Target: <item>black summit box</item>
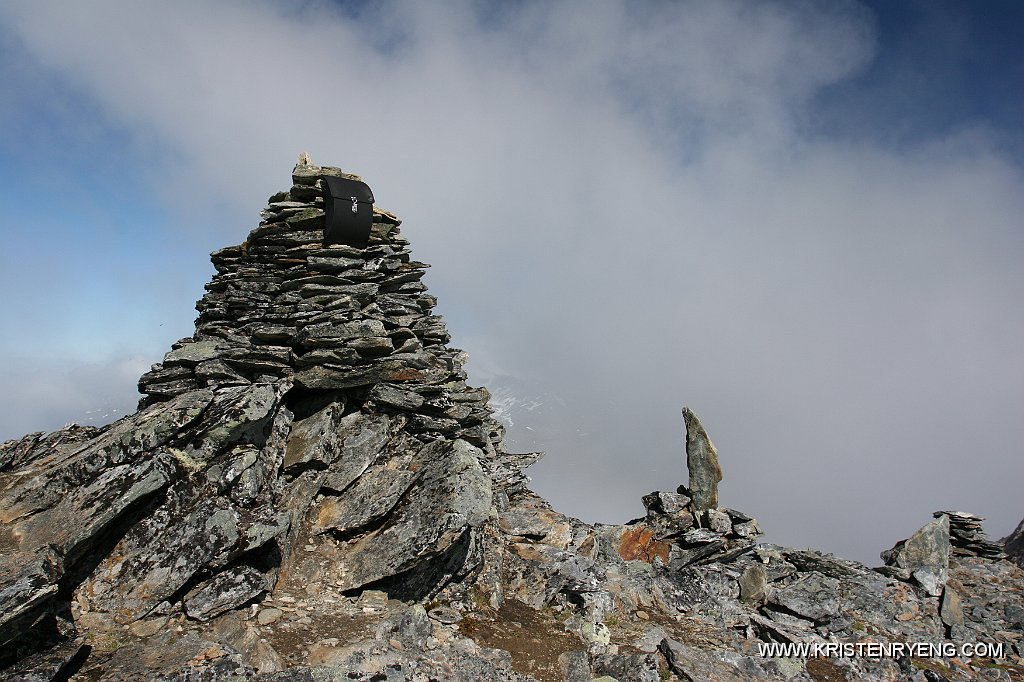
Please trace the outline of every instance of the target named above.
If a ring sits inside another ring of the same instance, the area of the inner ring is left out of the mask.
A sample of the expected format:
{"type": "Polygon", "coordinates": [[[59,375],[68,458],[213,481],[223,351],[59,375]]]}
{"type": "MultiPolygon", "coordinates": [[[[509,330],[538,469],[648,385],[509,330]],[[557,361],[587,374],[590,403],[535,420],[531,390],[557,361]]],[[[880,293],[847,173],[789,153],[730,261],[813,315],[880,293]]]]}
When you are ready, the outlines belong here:
{"type": "Polygon", "coordinates": [[[371,230],[373,214],[372,206],[374,198],[369,186],[360,181],[336,176],[323,176],[322,181],[326,222],[324,241],[325,245],[336,244],[345,244],[361,249],[366,248],[371,230]]]}

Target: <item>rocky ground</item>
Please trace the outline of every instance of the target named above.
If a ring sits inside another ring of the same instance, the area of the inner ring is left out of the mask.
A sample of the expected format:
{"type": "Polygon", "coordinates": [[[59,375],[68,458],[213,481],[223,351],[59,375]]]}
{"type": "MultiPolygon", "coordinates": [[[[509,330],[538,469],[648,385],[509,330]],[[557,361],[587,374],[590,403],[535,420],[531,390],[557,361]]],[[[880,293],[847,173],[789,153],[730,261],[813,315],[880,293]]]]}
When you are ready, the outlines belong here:
{"type": "Polygon", "coordinates": [[[322,178],[342,171],[303,162],[294,168],[292,188],[271,197],[260,224],[241,245],[213,253],[217,273],[206,287],[194,336],[180,341],[140,381],[140,411],[104,428],[71,426],[52,434],[34,434],[0,445],[0,680],[606,680],[1024,680],[1024,582],[1020,529],[1000,544],[987,538],[978,516],[941,510],[919,532],[883,553],[884,566],[873,568],[818,552],[757,543],[761,530],[752,516],[720,505],[716,491],[722,472],[714,446],[693,411],[685,410],[687,485],[643,496],[644,516],[623,525],[590,525],[560,514],[529,490],[522,470],[540,455],[508,453],[484,389],[472,388],[421,278],[426,265],[412,260],[397,217],[376,208],[367,248],[324,244],[322,178]],[[769,652],[765,645],[797,647],[769,652]]]}

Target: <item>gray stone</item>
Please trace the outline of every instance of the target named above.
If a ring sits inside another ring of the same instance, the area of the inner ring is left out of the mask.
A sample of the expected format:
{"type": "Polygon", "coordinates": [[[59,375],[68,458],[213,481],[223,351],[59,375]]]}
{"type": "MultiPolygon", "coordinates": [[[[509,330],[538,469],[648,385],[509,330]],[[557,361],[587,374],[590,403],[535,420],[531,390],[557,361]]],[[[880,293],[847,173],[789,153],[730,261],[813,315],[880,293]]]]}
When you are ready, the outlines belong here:
{"type": "Polygon", "coordinates": [[[752,520],[741,523],[736,523],[732,528],[732,532],[737,536],[744,538],[754,538],[761,535],[762,532],[756,520],[752,520]]]}
{"type": "Polygon", "coordinates": [[[53,453],[47,458],[34,463],[5,480],[6,491],[0,500],[0,523],[9,523],[25,516],[53,506],[63,499],[70,490],[86,484],[97,477],[105,468],[133,461],[144,452],[150,452],[163,446],[182,431],[192,426],[212,399],[213,393],[209,389],[187,393],[167,402],[150,406],[111,425],[91,440],[65,452],[53,453]]]}
{"type": "Polygon", "coordinates": [[[917,581],[930,595],[937,596],[941,591],[941,585],[945,582],[951,548],[949,530],[949,517],[942,514],[939,518],[923,527],[909,538],[896,544],[893,548],[882,553],[881,556],[885,564],[909,571],[917,581]]]}
{"type": "Polygon", "coordinates": [[[765,596],[765,591],[767,584],[767,574],[764,568],[761,564],[752,564],[744,570],[739,579],[740,597],[743,601],[752,602],[759,602],[763,600],[765,596]]]}
{"type": "MultiPolygon", "coordinates": [[[[333,530],[346,534],[350,534],[375,522],[390,512],[418,477],[418,473],[410,470],[395,470],[385,466],[374,466],[362,473],[356,481],[341,491],[343,495],[328,497],[321,502],[314,516],[314,530],[319,531],[333,530]]],[[[333,482],[327,482],[328,487],[342,487],[333,482]]]]}
{"type": "Polygon", "coordinates": [[[949,627],[958,626],[963,626],[965,622],[964,617],[962,599],[956,590],[946,585],[943,591],[940,609],[940,616],[942,621],[949,627]]]}
{"type": "Polygon", "coordinates": [[[686,454],[689,477],[688,487],[692,498],[692,505],[695,510],[702,511],[718,507],[718,484],[722,479],[722,471],[719,463],[717,451],[697,417],[689,408],[683,407],[683,414],[686,430],[686,454]]]}
{"type": "Polygon", "coordinates": [[[927,594],[934,597],[939,596],[943,591],[943,587],[947,579],[948,573],[947,569],[936,566],[923,566],[911,572],[911,574],[915,582],[922,587],[927,594]]]}
{"type": "Polygon", "coordinates": [[[130,625],[130,631],[137,636],[143,638],[147,638],[162,632],[167,625],[169,620],[168,616],[163,615],[136,621],[130,625]]]}
{"type": "Polygon", "coordinates": [[[223,571],[190,592],[183,600],[184,611],[189,618],[200,621],[205,621],[249,602],[267,589],[267,581],[263,573],[249,566],[242,565],[223,571]]]}
{"type": "Polygon", "coordinates": [[[367,319],[338,324],[309,327],[303,330],[300,336],[303,345],[313,348],[318,347],[329,347],[338,345],[345,342],[366,337],[386,337],[386,331],[383,323],[377,320],[367,319]]]}
{"type": "Polygon", "coordinates": [[[488,518],[492,495],[491,480],[485,475],[478,459],[480,451],[464,441],[449,443],[440,441],[427,446],[420,456],[424,463],[422,476],[415,493],[401,515],[388,525],[351,543],[344,558],[345,570],[341,589],[352,589],[413,568],[431,558],[444,554],[472,528],[478,527],[488,518]]]}
{"type": "MultiPolygon", "coordinates": [[[[320,467],[326,467],[338,457],[341,449],[341,441],[339,434],[344,406],[337,403],[332,403],[313,415],[293,424],[289,437],[283,464],[286,471],[315,461],[320,467]]],[[[361,419],[360,414],[350,416],[349,422],[361,419]]]]}
{"type": "Polygon", "coordinates": [[[395,350],[390,338],[384,337],[363,337],[346,342],[348,346],[354,349],[363,357],[382,357],[390,354],[395,350]]]}
{"type": "Polygon", "coordinates": [[[540,513],[534,508],[515,507],[499,514],[499,527],[507,534],[540,539],[546,537],[552,530],[551,518],[540,513]]]}
{"type": "Polygon", "coordinates": [[[564,682],[592,682],[593,676],[589,663],[589,658],[586,651],[579,650],[565,652],[559,655],[558,660],[559,666],[564,682]]]}
{"type": "Polygon", "coordinates": [[[621,654],[615,654],[605,653],[594,656],[592,662],[592,668],[595,675],[607,676],[619,682],[661,682],[661,677],[658,665],[660,657],[653,653],[621,654]]]}
{"type": "Polygon", "coordinates": [[[95,609],[111,613],[118,622],[128,623],[146,615],[156,606],[179,590],[201,569],[225,563],[233,556],[242,536],[239,528],[240,514],[233,509],[222,507],[215,501],[196,496],[193,488],[185,482],[172,486],[167,500],[159,510],[132,528],[81,588],[95,609]]]}
{"type": "Polygon", "coordinates": [[[433,626],[427,613],[422,605],[416,604],[401,612],[395,620],[382,624],[381,634],[392,637],[410,648],[423,648],[427,638],[431,636],[433,631],[433,626]]]}
{"type": "Polygon", "coordinates": [[[67,670],[74,667],[74,661],[81,659],[90,652],[90,647],[79,638],[75,638],[58,643],[50,649],[45,649],[32,654],[13,665],[0,670],[0,682],[52,682],[66,679],[67,670]]]}
{"type": "Polygon", "coordinates": [[[283,613],[280,609],[273,607],[268,607],[260,610],[257,616],[257,621],[259,624],[264,626],[272,624],[276,622],[282,617],[283,613]]]}
{"type": "Polygon", "coordinates": [[[382,383],[378,383],[370,391],[369,398],[384,406],[391,407],[402,410],[415,410],[424,404],[424,398],[417,393],[413,391],[404,390],[388,384],[382,383]]]}
{"type": "Polygon", "coordinates": [[[280,387],[265,382],[248,386],[222,388],[217,391],[196,432],[187,439],[182,450],[193,458],[205,463],[230,446],[243,443],[261,446],[266,439],[278,402],[280,387]]]}
{"type": "Polygon", "coordinates": [[[323,210],[314,208],[308,208],[300,211],[299,213],[290,216],[284,220],[292,230],[307,230],[322,229],[325,215],[323,210]]]}
{"type": "Polygon", "coordinates": [[[723,534],[728,534],[732,529],[732,521],[728,514],[717,509],[709,509],[704,512],[705,522],[706,526],[712,531],[723,534]]]}
{"type": "Polygon", "coordinates": [[[435,607],[426,613],[431,619],[443,624],[450,625],[458,623],[462,620],[462,615],[457,610],[447,607],[435,607]]]}
{"type": "Polygon", "coordinates": [[[362,267],[365,261],[359,258],[333,257],[324,257],[310,256],[307,260],[309,268],[316,271],[334,273],[339,272],[353,268],[362,267]]]}
{"type": "Polygon", "coordinates": [[[33,552],[3,557],[1,565],[4,570],[0,572],[0,645],[4,645],[14,638],[27,632],[28,627],[58,591],[58,582],[65,572],[60,555],[48,546],[42,546],[33,552]]]}
{"type": "Polygon", "coordinates": [[[671,638],[664,638],[659,648],[665,657],[671,671],[689,682],[700,682],[711,680],[718,682],[743,682],[752,678],[740,674],[736,669],[716,658],[708,653],[681,643],[671,638]]]}
{"type": "Polygon", "coordinates": [[[816,573],[809,573],[784,588],[775,590],[767,601],[782,606],[804,618],[818,623],[830,621],[839,616],[841,608],[839,597],[839,580],[816,573]]]}
{"type": "Polygon", "coordinates": [[[691,501],[690,498],[680,493],[655,491],[643,497],[642,501],[649,513],[660,514],[676,514],[685,510],[691,501]]]}
{"type": "Polygon", "coordinates": [[[244,384],[251,383],[243,375],[223,361],[218,359],[214,359],[199,363],[195,368],[195,377],[200,380],[221,385],[234,384],[232,383],[244,384]]]}
{"type": "Polygon", "coordinates": [[[99,535],[110,528],[128,510],[140,500],[164,488],[177,473],[170,455],[161,454],[150,459],[125,464],[107,469],[88,485],[72,490],[54,508],[35,515],[17,526],[24,544],[35,545],[47,544],[58,549],[65,558],[77,559],[99,535]]]}
{"type": "Polygon", "coordinates": [[[193,366],[205,361],[213,360],[218,357],[224,346],[222,342],[209,340],[183,344],[180,348],[171,351],[165,355],[163,362],[164,366],[171,367],[178,365],[184,365],[193,366]]]}

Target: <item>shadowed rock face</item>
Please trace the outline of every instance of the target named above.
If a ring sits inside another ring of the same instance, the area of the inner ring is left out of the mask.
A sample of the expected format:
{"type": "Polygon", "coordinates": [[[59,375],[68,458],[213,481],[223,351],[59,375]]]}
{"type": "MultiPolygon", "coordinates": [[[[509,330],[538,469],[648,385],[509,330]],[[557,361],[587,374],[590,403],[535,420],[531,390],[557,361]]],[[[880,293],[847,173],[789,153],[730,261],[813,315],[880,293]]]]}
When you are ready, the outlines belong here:
{"type": "Polygon", "coordinates": [[[1004,539],[1003,543],[1006,554],[1019,566],[1024,567],[1024,520],[1022,520],[1012,534],[1004,539]]]}
{"type": "MultiPolygon", "coordinates": [[[[140,381],[140,411],[104,428],[73,426],[0,444],[0,680],[451,680],[457,682],[548,680],[921,680],[928,676],[905,661],[864,657],[832,660],[760,656],[758,644],[838,642],[996,642],[1008,647],[1000,660],[928,660],[929,679],[968,680],[981,670],[1018,674],[1024,618],[1024,575],[984,533],[979,516],[949,511],[885,554],[888,565],[875,569],[818,552],[756,543],[762,531],[754,517],[719,505],[717,487],[722,475],[715,447],[693,412],[684,408],[689,486],[644,495],[645,516],[623,525],[592,525],[562,515],[527,489],[523,469],[541,455],[506,453],[484,389],[467,386],[462,352],[447,346],[448,333],[420,279],[426,265],[412,260],[396,217],[377,209],[366,249],[323,244],[322,178],[342,171],[314,166],[305,160],[293,170],[291,189],[272,196],[262,221],[243,244],[213,253],[217,273],[206,287],[193,337],[180,340],[140,381]]],[[[1005,548],[1019,557],[1019,530],[1005,548]]]]}

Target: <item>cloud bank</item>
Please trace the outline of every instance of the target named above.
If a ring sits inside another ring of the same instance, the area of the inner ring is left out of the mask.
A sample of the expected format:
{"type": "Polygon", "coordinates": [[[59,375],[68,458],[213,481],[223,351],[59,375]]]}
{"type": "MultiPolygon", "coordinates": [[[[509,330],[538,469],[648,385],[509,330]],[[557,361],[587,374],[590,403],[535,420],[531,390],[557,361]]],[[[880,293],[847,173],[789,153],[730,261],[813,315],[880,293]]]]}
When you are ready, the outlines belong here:
{"type": "MultiPolygon", "coordinates": [[[[598,3],[389,3],[237,3],[98,2],[50,11],[44,3],[6,3],[0,11],[24,104],[0,108],[3,124],[31,131],[33,114],[44,110],[56,135],[82,140],[82,129],[102,131],[79,145],[94,152],[91,182],[138,182],[155,217],[136,216],[149,249],[84,252],[101,272],[106,257],[192,273],[208,251],[243,238],[269,194],[284,187],[298,150],[364,175],[382,206],[402,216],[417,257],[435,265],[426,278],[456,341],[471,354],[471,381],[512,385],[544,406],[517,415],[510,436],[522,447],[542,446],[549,457],[534,468],[535,488],[564,511],[595,521],[620,521],[641,514],[638,495],[685,482],[681,406],[693,407],[718,445],[725,474],[722,503],[756,514],[775,542],[814,546],[866,561],[928,520],[933,509],[959,507],[989,516],[992,533],[1009,532],[1021,516],[1017,484],[1024,472],[1024,315],[1017,299],[1024,288],[1024,179],[1019,165],[1000,151],[1000,131],[978,120],[899,149],[879,143],[859,125],[850,134],[817,126],[816,98],[864,73],[877,51],[872,13],[855,3],[598,3]],[[50,107],[49,87],[79,106],[50,107]],[[115,159],[98,145],[114,136],[115,159]]],[[[2,433],[11,438],[63,405],[6,374],[7,392],[25,407],[2,433]]],[[[176,307],[166,332],[125,319],[117,333],[145,340],[128,354],[156,355],[190,328],[176,307]]],[[[200,289],[168,274],[151,300],[189,308],[200,289]]],[[[141,305],[133,280],[105,288],[100,308],[141,305]]],[[[77,380],[65,365],[51,364],[34,383],[52,388],[77,380]]],[[[22,307],[53,305],[46,292],[17,297],[22,307]]],[[[76,215],[64,215],[53,229],[74,232],[76,215]]],[[[78,385],[110,390],[92,375],[78,385]]],[[[30,254],[40,245],[28,234],[21,249],[30,254]]]]}

